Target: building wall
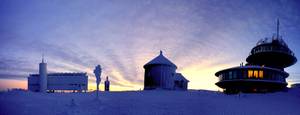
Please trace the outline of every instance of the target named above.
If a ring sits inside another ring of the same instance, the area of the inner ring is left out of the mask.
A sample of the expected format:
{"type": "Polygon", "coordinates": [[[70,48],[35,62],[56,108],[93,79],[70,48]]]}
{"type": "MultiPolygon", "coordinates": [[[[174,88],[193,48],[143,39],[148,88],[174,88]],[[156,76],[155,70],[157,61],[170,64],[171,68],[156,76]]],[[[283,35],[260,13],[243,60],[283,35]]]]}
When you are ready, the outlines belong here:
{"type": "Polygon", "coordinates": [[[39,76],[40,74],[39,80],[40,88],[40,92],[46,92],[47,90],[47,64],[43,62],[39,64],[39,76]]]}
{"type": "Polygon", "coordinates": [[[179,90],[187,90],[188,84],[188,82],[182,80],[180,81],[176,81],[175,79],[174,84],[174,89],[179,90]]]}
{"type": "Polygon", "coordinates": [[[177,90],[187,90],[188,86],[188,82],[190,82],[186,79],[185,78],[181,73],[176,73],[176,76],[174,76],[174,81],[173,88],[177,90]]]}
{"type": "Polygon", "coordinates": [[[148,66],[145,70],[145,74],[144,89],[154,89],[158,88],[167,89],[172,89],[173,87],[173,79],[172,79],[175,73],[176,69],[177,68],[165,65],[151,65],[153,66],[148,66]]]}
{"type": "MultiPolygon", "coordinates": [[[[47,82],[47,90],[87,90],[88,88],[88,76],[84,75],[85,74],[79,75],[58,75],[60,74],[53,75],[49,75],[48,73],[47,82]]],[[[28,90],[32,91],[37,92],[40,87],[39,81],[39,77],[35,75],[30,75],[28,78],[28,90]]]]}
{"type": "Polygon", "coordinates": [[[48,90],[87,90],[87,85],[88,79],[87,81],[87,76],[49,76],[48,79],[48,90]]]}
{"type": "Polygon", "coordinates": [[[105,83],[105,91],[109,91],[110,86],[110,82],[106,80],[105,83]]]}
{"type": "Polygon", "coordinates": [[[40,91],[39,78],[38,76],[32,76],[28,77],[28,90],[31,91],[36,92],[40,91]]]}

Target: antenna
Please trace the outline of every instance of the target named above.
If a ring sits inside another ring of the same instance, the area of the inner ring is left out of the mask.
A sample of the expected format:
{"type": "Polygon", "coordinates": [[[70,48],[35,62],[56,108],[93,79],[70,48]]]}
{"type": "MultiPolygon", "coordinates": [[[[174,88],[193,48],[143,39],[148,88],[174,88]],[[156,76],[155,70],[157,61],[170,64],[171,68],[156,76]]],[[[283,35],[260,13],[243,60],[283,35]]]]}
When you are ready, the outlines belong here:
{"type": "Polygon", "coordinates": [[[44,54],[42,54],[42,63],[44,63],[44,54]]]}
{"type": "Polygon", "coordinates": [[[279,38],[279,28],[280,22],[279,24],[279,19],[277,19],[277,38],[279,38]]]}

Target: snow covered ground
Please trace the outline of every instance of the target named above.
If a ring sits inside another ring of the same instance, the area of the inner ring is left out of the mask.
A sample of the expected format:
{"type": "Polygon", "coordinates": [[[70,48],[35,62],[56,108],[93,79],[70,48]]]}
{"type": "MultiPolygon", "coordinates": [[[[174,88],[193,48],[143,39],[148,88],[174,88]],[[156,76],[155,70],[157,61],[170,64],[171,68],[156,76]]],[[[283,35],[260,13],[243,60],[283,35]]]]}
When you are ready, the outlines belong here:
{"type": "Polygon", "coordinates": [[[49,93],[45,94],[19,91],[5,92],[0,93],[0,115],[97,115],[156,115],[300,115],[300,89],[292,89],[287,92],[283,92],[264,94],[251,94],[231,95],[227,95],[218,92],[199,90],[201,91],[147,91],[125,92],[101,92],[99,101],[95,99],[95,93],[49,93]]]}

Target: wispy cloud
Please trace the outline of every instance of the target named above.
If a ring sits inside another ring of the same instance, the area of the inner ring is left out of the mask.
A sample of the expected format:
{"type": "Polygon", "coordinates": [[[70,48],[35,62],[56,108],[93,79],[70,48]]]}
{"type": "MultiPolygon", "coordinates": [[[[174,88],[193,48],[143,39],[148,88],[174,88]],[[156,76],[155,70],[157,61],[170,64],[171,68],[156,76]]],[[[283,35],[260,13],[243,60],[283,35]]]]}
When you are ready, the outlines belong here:
{"type": "MultiPolygon", "coordinates": [[[[0,14],[2,18],[0,20],[0,57],[0,78],[7,79],[25,78],[30,73],[38,73],[38,64],[41,60],[41,56],[44,52],[48,65],[49,72],[88,72],[90,84],[94,85],[95,79],[93,75],[94,65],[101,64],[103,68],[103,78],[108,75],[113,85],[119,88],[128,89],[138,89],[143,87],[144,72],[143,65],[159,54],[159,50],[163,50],[165,56],[174,62],[179,67],[177,72],[182,72],[191,82],[190,88],[197,89],[201,88],[212,89],[216,89],[214,84],[216,80],[214,73],[220,69],[236,65],[245,60],[250,50],[260,38],[271,36],[274,31],[274,20],[279,17],[282,21],[282,35],[287,36],[286,40],[292,50],[294,50],[298,58],[300,53],[298,44],[300,42],[297,38],[299,33],[300,13],[297,5],[298,1],[238,1],[183,1],[179,0],[165,1],[150,0],[142,1],[94,1],[86,2],[78,0],[71,3],[63,1],[51,1],[43,2],[35,1],[31,3],[7,1],[1,1],[0,14]]],[[[297,63],[290,71],[297,72],[300,67],[297,63]]]]}

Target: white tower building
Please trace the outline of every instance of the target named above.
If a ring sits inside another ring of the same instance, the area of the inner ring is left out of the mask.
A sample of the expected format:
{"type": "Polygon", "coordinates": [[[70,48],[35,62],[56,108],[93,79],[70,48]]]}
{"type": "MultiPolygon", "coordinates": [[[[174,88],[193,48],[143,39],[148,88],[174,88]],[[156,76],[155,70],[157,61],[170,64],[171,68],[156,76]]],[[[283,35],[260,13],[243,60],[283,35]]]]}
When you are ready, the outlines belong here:
{"type": "Polygon", "coordinates": [[[39,64],[39,76],[40,74],[39,78],[40,90],[40,92],[47,92],[47,63],[44,63],[44,56],[42,59],[42,63],[39,64]]]}

